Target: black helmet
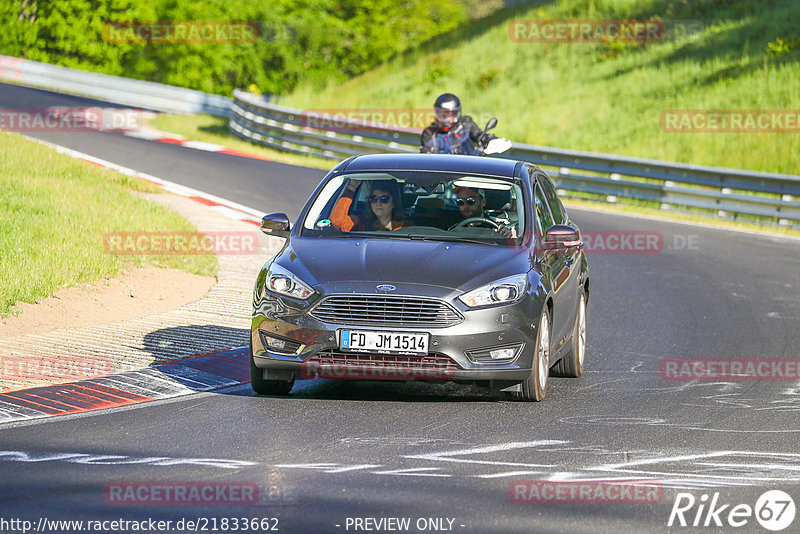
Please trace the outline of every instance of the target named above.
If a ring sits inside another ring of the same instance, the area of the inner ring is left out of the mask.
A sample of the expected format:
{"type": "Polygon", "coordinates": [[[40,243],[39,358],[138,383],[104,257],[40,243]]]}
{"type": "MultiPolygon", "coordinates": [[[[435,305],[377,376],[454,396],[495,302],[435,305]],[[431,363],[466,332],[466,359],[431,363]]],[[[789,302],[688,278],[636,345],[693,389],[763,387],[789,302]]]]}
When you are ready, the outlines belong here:
{"type": "Polygon", "coordinates": [[[456,124],[460,118],[461,114],[461,104],[459,99],[455,95],[448,93],[444,93],[437,98],[434,105],[434,121],[438,127],[445,131],[449,130],[452,126],[456,124]]]}

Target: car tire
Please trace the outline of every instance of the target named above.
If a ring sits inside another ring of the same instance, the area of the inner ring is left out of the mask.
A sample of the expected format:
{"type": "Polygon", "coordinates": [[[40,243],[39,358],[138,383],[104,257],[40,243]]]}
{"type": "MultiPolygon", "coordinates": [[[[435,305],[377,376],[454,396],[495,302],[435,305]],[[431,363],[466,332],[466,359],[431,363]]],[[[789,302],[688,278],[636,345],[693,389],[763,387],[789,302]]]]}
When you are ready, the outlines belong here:
{"type": "Polygon", "coordinates": [[[271,380],[263,378],[264,370],[256,366],[254,361],[252,345],[252,340],[250,344],[249,366],[249,370],[251,386],[255,393],[263,395],[285,395],[289,393],[293,387],[294,383],[294,379],[289,381],[285,380],[271,380]]]}
{"type": "Polygon", "coordinates": [[[586,348],[586,333],[587,327],[586,300],[585,293],[581,291],[578,310],[573,331],[572,345],[568,353],[554,365],[553,370],[554,376],[576,378],[582,375],[584,367],[586,348]]]}
{"type": "Polygon", "coordinates": [[[550,324],[550,315],[548,309],[545,307],[542,313],[537,330],[536,344],[534,350],[531,373],[527,379],[521,383],[519,395],[520,399],[524,401],[541,401],[545,396],[549,376],[550,356],[550,335],[551,331],[550,324]]]}

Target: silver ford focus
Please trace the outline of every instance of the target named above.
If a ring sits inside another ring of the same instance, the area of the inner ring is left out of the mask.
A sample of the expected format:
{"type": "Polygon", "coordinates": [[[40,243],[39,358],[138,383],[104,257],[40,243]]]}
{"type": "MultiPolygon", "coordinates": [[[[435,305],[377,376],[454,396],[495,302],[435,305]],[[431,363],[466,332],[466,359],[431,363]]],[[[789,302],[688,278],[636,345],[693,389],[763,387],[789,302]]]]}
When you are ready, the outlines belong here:
{"type": "Polygon", "coordinates": [[[586,342],[586,308],[589,291],[588,265],[578,227],[570,220],[547,174],[533,164],[504,159],[445,155],[389,154],[352,157],[340,163],[326,175],[307,203],[293,228],[284,213],[266,215],[262,221],[262,232],[287,239],[281,251],[264,265],[255,284],[250,344],[250,373],[253,390],[261,394],[288,394],[299,379],[456,381],[474,383],[515,393],[520,399],[535,401],[545,398],[549,375],[577,377],[583,373],[586,342]]]}

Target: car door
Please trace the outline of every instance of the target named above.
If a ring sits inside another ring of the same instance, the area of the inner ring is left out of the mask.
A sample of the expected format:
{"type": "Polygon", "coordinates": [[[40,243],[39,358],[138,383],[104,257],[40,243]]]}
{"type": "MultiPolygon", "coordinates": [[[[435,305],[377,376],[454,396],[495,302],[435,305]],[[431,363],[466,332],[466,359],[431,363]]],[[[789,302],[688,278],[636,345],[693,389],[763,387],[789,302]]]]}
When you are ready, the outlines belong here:
{"type": "MultiPolygon", "coordinates": [[[[553,307],[552,328],[553,350],[558,351],[564,346],[573,326],[577,311],[578,302],[577,297],[579,270],[578,249],[561,249],[544,253],[542,259],[542,265],[548,269],[547,275],[553,289],[553,307]]],[[[539,172],[534,174],[535,186],[535,202],[538,222],[543,226],[542,235],[550,226],[558,224],[567,224],[566,213],[555,193],[555,189],[544,174],[539,172]],[[550,196],[547,192],[549,186],[550,196]]]]}

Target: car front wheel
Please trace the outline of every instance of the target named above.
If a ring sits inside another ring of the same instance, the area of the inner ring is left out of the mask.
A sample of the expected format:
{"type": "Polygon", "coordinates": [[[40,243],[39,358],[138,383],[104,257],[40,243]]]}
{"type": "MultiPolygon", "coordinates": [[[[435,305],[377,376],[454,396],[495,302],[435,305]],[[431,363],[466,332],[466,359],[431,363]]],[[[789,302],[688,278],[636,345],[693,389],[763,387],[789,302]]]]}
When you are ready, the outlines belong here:
{"type": "Polygon", "coordinates": [[[550,317],[547,309],[545,306],[541,316],[537,333],[536,345],[534,348],[534,355],[531,373],[527,379],[521,383],[520,399],[526,401],[541,401],[545,396],[549,376],[550,358],[550,317]]]}

